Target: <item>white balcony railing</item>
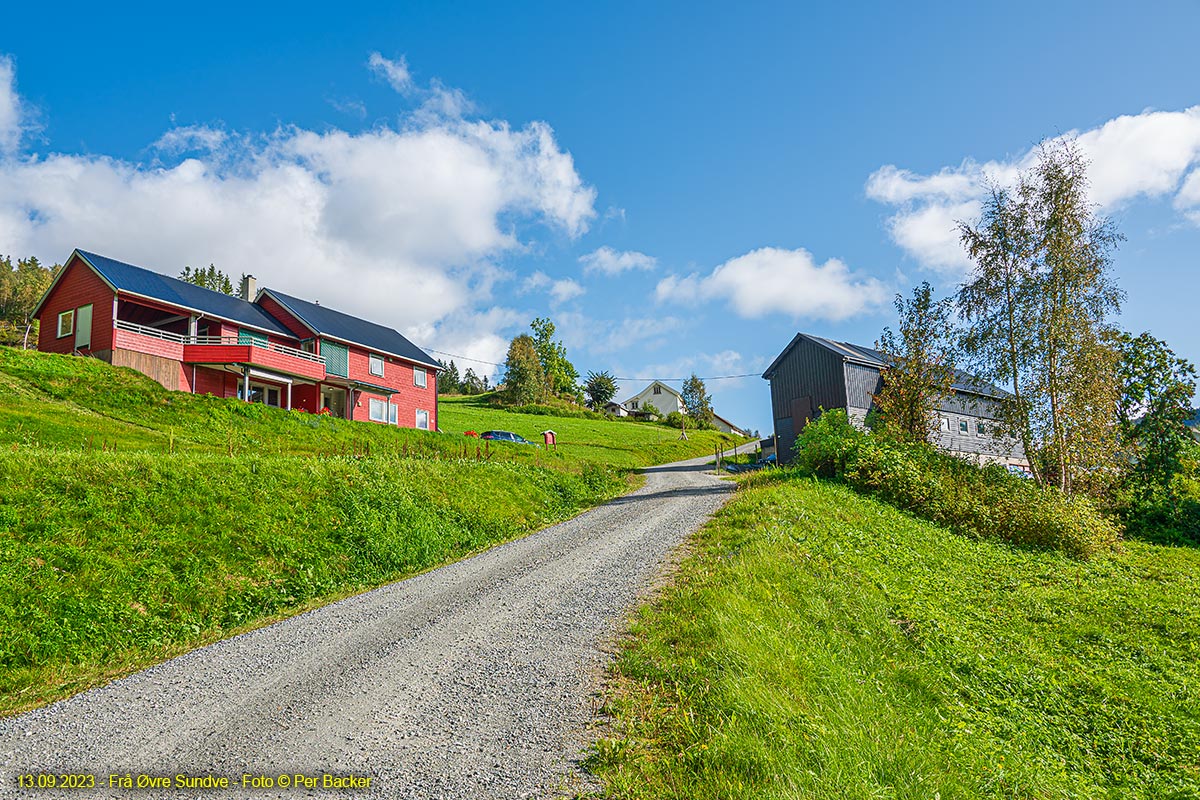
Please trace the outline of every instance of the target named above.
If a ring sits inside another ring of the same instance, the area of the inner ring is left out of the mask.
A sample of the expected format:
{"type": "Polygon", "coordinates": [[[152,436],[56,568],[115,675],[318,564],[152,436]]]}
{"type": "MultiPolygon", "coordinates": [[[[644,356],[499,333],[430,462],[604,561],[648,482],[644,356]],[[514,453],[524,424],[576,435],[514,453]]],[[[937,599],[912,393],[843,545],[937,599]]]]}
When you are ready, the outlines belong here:
{"type": "Polygon", "coordinates": [[[250,345],[322,365],[326,362],[324,357],[307,351],[275,343],[266,342],[261,339],[248,340],[233,336],[190,336],[116,319],[115,328],[151,337],[187,345],[250,345]]]}

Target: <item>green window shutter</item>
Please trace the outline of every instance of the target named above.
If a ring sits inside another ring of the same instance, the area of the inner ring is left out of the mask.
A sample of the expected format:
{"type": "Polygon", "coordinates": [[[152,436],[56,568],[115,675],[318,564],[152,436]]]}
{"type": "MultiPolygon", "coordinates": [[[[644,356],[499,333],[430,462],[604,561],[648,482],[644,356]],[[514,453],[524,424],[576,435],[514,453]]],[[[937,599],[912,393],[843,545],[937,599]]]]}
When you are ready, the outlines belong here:
{"type": "Polygon", "coordinates": [[[268,337],[262,334],[252,331],[244,329],[239,329],[238,334],[238,344],[248,344],[264,348],[268,346],[268,337]]]}
{"type": "Polygon", "coordinates": [[[325,359],[326,370],[328,374],[344,377],[348,377],[348,351],[346,346],[326,340],[321,341],[321,353],[325,359]]]}

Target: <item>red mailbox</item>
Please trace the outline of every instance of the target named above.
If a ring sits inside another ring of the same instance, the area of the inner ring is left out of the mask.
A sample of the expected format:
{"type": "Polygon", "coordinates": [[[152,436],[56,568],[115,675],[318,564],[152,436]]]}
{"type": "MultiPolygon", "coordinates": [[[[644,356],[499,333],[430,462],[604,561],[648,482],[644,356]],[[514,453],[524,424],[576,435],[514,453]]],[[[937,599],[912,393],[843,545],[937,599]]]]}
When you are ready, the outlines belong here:
{"type": "Polygon", "coordinates": [[[556,440],[556,433],[552,430],[547,430],[542,432],[544,443],[547,449],[553,448],[555,450],[557,449],[556,440]]]}

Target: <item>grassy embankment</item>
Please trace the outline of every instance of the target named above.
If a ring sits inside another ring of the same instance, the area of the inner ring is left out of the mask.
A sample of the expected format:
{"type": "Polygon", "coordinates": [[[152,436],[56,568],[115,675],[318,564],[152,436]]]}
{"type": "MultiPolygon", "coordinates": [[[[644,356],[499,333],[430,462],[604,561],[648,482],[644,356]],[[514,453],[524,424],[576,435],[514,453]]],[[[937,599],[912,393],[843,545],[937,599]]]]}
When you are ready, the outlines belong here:
{"type": "Polygon", "coordinates": [[[590,762],[614,798],[666,798],[1200,797],[1200,550],[1132,542],[1086,561],[1057,552],[964,537],[838,486],[786,470],[744,478],[739,494],[698,536],[672,587],[639,614],[614,670],[608,703],[616,719],[590,762]]]}
{"type": "Polygon", "coordinates": [[[0,632],[0,714],[40,705],[248,627],[418,572],[559,521],[627,489],[630,468],[711,452],[718,435],[707,433],[681,443],[658,425],[522,417],[464,398],[442,403],[442,435],[299,414],[233,401],[168,392],[139,374],[91,360],[0,349],[0,632]],[[486,445],[461,435],[463,430],[510,429],[529,437],[551,425],[561,434],[558,452],[506,444],[486,445]]]}

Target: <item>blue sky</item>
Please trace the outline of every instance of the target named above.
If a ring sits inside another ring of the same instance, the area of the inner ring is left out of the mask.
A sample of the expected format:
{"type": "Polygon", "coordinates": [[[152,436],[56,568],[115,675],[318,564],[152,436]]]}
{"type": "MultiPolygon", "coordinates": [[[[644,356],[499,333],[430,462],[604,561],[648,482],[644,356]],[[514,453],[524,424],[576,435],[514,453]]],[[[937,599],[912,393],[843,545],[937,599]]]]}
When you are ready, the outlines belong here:
{"type": "MultiPolygon", "coordinates": [[[[1194,46],[1200,6],[1177,4],[878,4],[816,9],[780,4],[289,4],[286,11],[211,3],[185,17],[167,18],[159,4],[116,14],[70,3],[6,9],[0,35],[0,252],[61,261],[75,245],[175,275],[185,265],[210,264],[396,327],[420,345],[485,361],[502,361],[507,341],[536,316],[551,316],[578,368],[646,379],[760,373],[798,329],[870,345],[893,319],[890,297],[925,279],[947,294],[964,275],[952,224],[975,213],[980,177],[1012,175],[1042,138],[1075,132],[1093,163],[1093,195],[1128,238],[1116,255],[1115,276],[1128,295],[1119,325],[1151,332],[1200,362],[1195,266],[1200,248],[1200,50],[1194,46]]],[[[719,414],[764,432],[772,427],[766,382],[754,377],[709,382],[719,414]]],[[[626,380],[621,398],[642,388],[626,380]]]]}

